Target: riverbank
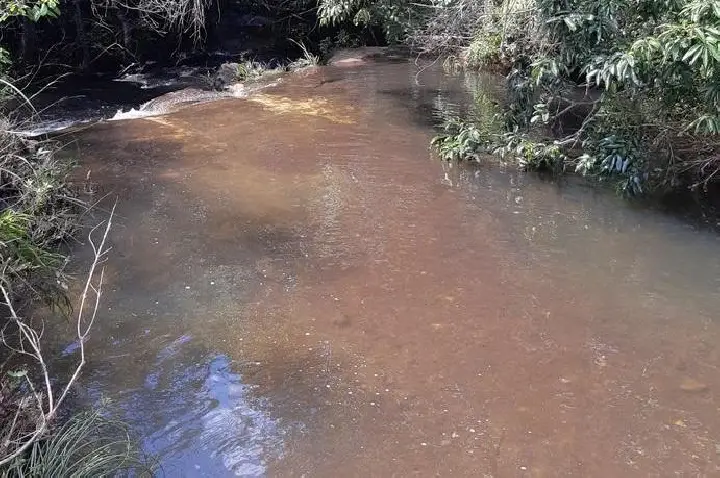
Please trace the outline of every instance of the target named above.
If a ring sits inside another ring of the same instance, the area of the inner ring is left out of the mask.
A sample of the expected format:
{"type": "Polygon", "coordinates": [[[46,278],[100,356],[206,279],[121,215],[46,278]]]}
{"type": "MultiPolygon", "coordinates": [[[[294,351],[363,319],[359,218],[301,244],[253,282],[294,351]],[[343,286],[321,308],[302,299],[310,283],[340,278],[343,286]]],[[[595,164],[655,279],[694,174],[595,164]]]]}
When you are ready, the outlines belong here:
{"type": "Polygon", "coordinates": [[[632,197],[664,195],[666,200],[688,190],[714,196],[720,182],[720,84],[715,73],[720,66],[718,27],[720,12],[705,1],[616,3],[608,6],[593,0],[581,0],[569,3],[550,0],[454,1],[423,4],[371,1],[366,5],[347,6],[336,0],[321,0],[319,10],[320,20],[330,25],[346,22],[383,26],[388,38],[414,46],[414,50],[445,61],[447,68],[498,71],[506,75],[507,93],[494,112],[477,118],[454,118],[444,134],[436,142],[442,155],[472,159],[485,152],[495,152],[524,169],[539,169],[556,172],[573,171],[598,182],[612,183],[621,194],[632,197]],[[497,113],[497,122],[489,121],[497,113]]]}
{"type": "MultiPolygon", "coordinates": [[[[26,96],[17,92],[34,114],[21,128],[6,117],[0,136],[0,173],[2,181],[0,219],[0,249],[2,260],[0,288],[8,318],[4,329],[0,357],[3,363],[0,400],[0,428],[5,445],[0,450],[0,469],[29,476],[64,476],[73,472],[62,467],[70,460],[78,473],[99,474],[110,468],[131,470],[144,476],[147,464],[124,423],[106,416],[100,403],[85,404],[93,411],[84,412],[64,403],[66,398],[73,396],[86,361],[85,344],[100,308],[108,241],[113,212],[94,212],[95,205],[106,209],[106,198],[93,197],[87,183],[92,176],[80,177],[73,173],[76,157],[68,149],[68,135],[104,119],[92,98],[86,98],[85,116],[65,117],[47,124],[56,137],[51,141],[36,121],[42,117],[26,96]],[[72,258],[75,274],[66,273],[71,254],[83,240],[91,255],[79,254],[91,265],[83,287],[77,285],[77,257],[72,258]],[[62,346],[55,337],[42,338],[46,322],[69,321],[72,330],[63,332],[58,339],[70,341],[62,346]],[[98,221],[99,225],[88,225],[88,221],[98,221]]],[[[284,74],[313,66],[318,60],[308,53],[288,67],[269,68],[256,62],[225,63],[206,82],[226,71],[221,85],[214,89],[182,88],[190,79],[181,75],[173,78],[173,83],[161,82],[156,86],[178,89],[150,99],[136,110],[116,113],[109,121],[165,115],[185,107],[230,97],[245,98],[277,83],[284,74]]],[[[154,76],[136,76],[131,81],[146,84],[154,76]]],[[[107,96],[102,86],[112,85],[112,80],[106,80],[97,91],[107,96]]],[[[12,107],[12,102],[7,100],[4,107],[12,107]]],[[[126,101],[138,101],[133,96],[126,101]]]]}
{"type": "Polygon", "coordinates": [[[89,238],[93,251],[84,289],[75,285],[77,279],[66,271],[70,250],[79,243],[84,221],[83,216],[89,207],[81,200],[79,190],[70,180],[73,161],[59,153],[60,143],[31,140],[10,131],[14,129],[9,121],[3,121],[0,131],[0,308],[4,314],[0,347],[0,473],[4,476],[68,476],[72,474],[98,476],[113,470],[134,470],[144,476],[146,466],[125,425],[96,410],[88,412],[67,405],[85,365],[85,342],[94,322],[102,289],[102,263],[105,258],[110,219],[106,219],[91,232],[89,238]],[[73,344],[60,357],[54,349],[54,339],[43,332],[58,323],[73,323],[76,328],[73,344]],[[67,374],[55,373],[58,362],[69,368],[67,374]]]}

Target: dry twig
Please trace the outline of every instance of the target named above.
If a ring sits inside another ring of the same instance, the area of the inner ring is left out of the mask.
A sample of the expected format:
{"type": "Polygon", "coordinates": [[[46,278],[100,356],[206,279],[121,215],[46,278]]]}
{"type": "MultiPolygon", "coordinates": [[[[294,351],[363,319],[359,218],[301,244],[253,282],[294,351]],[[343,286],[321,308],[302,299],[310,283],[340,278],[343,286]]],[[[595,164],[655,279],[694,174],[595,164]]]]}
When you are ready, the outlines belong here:
{"type": "Polygon", "coordinates": [[[0,291],[9,313],[9,325],[16,327],[12,342],[4,328],[0,336],[3,344],[11,350],[30,359],[39,371],[40,379],[36,382],[29,373],[24,373],[26,384],[31,392],[30,396],[25,398],[26,403],[20,405],[7,434],[0,443],[0,466],[6,465],[21,455],[45,434],[73,385],[77,380],[86,362],[85,344],[97,315],[104,273],[103,263],[109,250],[106,246],[107,238],[112,226],[115,206],[113,206],[109,218],[92,229],[88,235],[89,242],[94,254],[83,290],[76,318],[76,338],[78,342],[80,358],[72,374],[65,384],[59,388],[54,387],[42,349],[42,328],[39,332],[29,324],[28,320],[21,316],[14,306],[8,284],[0,282],[0,291]],[[34,430],[26,430],[16,426],[19,412],[30,407],[36,408],[34,430]],[[93,237],[98,230],[104,231],[99,242],[93,237]]]}

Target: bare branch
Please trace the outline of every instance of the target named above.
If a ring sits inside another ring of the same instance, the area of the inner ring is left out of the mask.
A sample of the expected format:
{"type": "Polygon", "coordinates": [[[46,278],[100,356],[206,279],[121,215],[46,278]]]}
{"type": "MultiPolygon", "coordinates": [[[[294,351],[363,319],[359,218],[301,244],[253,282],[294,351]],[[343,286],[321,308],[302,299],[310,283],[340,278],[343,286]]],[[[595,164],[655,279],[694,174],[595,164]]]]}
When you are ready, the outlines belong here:
{"type": "MultiPolygon", "coordinates": [[[[41,345],[41,334],[36,330],[19,314],[14,305],[8,285],[0,280],[0,290],[5,306],[9,312],[11,324],[16,326],[19,345],[12,345],[8,342],[5,327],[0,333],[1,342],[11,350],[31,358],[40,372],[42,386],[38,387],[33,381],[29,373],[25,373],[25,379],[31,392],[28,398],[34,402],[37,412],[34,416],[34,430],[28,433],[26,429],[21,431],[17,425],[18,416],[16,415],[8,432],[1,442],[0,467],[20,456],[44,435],[69,392],[77,380],[86,362],[86,353],[85,344],[97,315],[104,276],[104,270],[98,268],[105,258],[109,250],[106,246],[108,236],[111,229],[116,205],[114,205],[106,222],[100,224],[91,230],[88,236],[93,252],[93,257],[81,296],[76,318],[76,333],[80,351],[80,358],[73,373],[62,387],[55,393],[41,345]],[[99,243],[96,243],[93,237],[98,230],[103,230],[99,243]],[[12,435],[20,433],[18,437],[12,435]]],[[[15,414],[21,413],[21,407],[15,414]]]]}

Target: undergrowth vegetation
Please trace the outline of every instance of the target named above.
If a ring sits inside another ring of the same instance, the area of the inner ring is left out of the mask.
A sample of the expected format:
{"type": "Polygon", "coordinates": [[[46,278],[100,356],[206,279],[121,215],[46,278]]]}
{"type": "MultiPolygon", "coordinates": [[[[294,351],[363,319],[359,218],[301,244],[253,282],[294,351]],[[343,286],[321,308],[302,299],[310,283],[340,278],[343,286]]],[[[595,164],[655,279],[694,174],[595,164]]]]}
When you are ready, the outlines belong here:
{"type": "Polygon", "coordinates": [[[46,296],[50,289],[67,289],[64,272],[65,258],[60,250],[72,239],[80,224],[80,215],[85,207],[68,183],[71,166],[67,160],[58,158],[57,151],[58,145],[51,142],[33,141],[8,132],[0,132],[0,255],[4,281],[10,284],[13,290],[36,298],[46,296]]]}
{"type": "Polygon", "coordinates": [[[102,289],[102,266],[107,250],[105,245],[113,214],[103,227],[91,230],[87,240],[95,253],[78,303],[71,313],[69,289],[70,277],[65,272],[67,247],[81,229],[82,216],[87,209],[70,183],[69,176],[72,164],[58,153],[59,144],[53,142],[28,140],[11,131],[6,121],[0,133],[0,308],[4,314],[0,333],[0,476],[114,476],[119,472],[147,475],[146,462],[124,425],[97,411],[81,412],[66,419],[68,412],[64,406],[85,364],[85,342],[95,320],[102,289]],[[45,310],[39,315],[66,322],[74,316],[78,359],[65,378],[59,373],[52,374],[46,351],[45,323],[35,313],[45,310]]]}
{"type": "MultiPolygon", "coordinates": [[[[68,245],[75,241],[87,209],[70,180],[72,162],[58,153],[61,145],[55,141],[29,139],[16,132],[7,116],[0,116],[0,310],[3,316],[0,328],[0,477],[116,476],[120,474],[149,477],[146,461],[125,426],[96,410],[74,414],[65,407],[86,362],[85,344],[97,314],[103,279],[102,265],[107,253],[106,240],[111,227],[112,216],[88,234],[88,244],[95,252],[75,308],[70,306],[70,278],[66,271],[68,245]],[[77,359],[65,375],[53,370],[46,350],[48,339],[44,321],[42,317],[74,324],[76,349],[66,360],[77,359]]],[[[33,23],[44,16],[57,16],[57,3],[43,1],[31,4],[11,2],[0,5],[0,28],[10,19],[20,17],[33,23]]],[[[0,70],[0,98],[6,100],[18,95],[26,105],[31,103],[0,70]]]]}
{"type": "Polygon", "coordinates": [[[45,438],[34,442],[23,458],[14,461],[2,472],[2,476],[33,477],[65,477],[90,478],[112,476],[152,476],[152,470],[148,465],[143,453],[136,445],[136,441],[124,422],[113,419],[96,410],[92,410],[75,414],[45,438]]]}
{"type": "Polygon", "coordinates": [[[107,250],[105,244],[112,217],[102,227],[91,230],[87,240],[95,253],[78,303],[71,312],[69,291],[70,277],[65,273],[67,245],[74,240],[81,227],[82,217],[87,209],[70,183],[69,176],[72,164],[58,153],[59,144],[53,142],[28,140],[11,131],[6,121],[0,133],[0,309],[4,313],[0,333],[0,476],[114,476],[119,472],[133,472],[137,477],[147,472],[144,459],[124,425],[97,411],[81,412],[66,419],[68,412],[64,406],[85,364],[85,342],[95,320],[102,289],[102,266],[107,250]],[[78,360],[70,369],[67,377],[52,373],[46,350],[45,324],[35,313],[44,310],[48,313],[39,315],[66,322],[74,316],[78,360]],[[98,230],[103,233],[98,241],[98,230]]]}
{"type": "Polygon", "coordinates": [[[477,158],[490,151],[525,168],[575,172],[603,181],[616,183],[624,194],[636,195],[682,189],[710,189],[720,181],[720,0],[428,0],[424,2],[391,2],[387,0],[320,0],[320,14],[325,21],[349,20],[358,23],[381,23],[420,52],[445,56],[447,67],[492,70],[506,74],[507,94],[496,122],[481,124],[474,119],[451,119],[434,142],[443,158],[477,158]]]}
{"type": "MultiPolygon", "coordinates": [[[[633,195],[684,188],[707,188],[719,179],[720,161],[720,2],[703,0],[679,1],[618,0],[607,2],[584,0],[536,0],[522,3],[506,1],[499,5],[488,5],[482,24],[473,33],[473,39],[461,53],[465,67],[484,67],[491,65],[507,72],[508,96],[502,115],[504,126],[500,129],[488,130],[473,123],[454,126],[457,138],[465,136],[492,138],[493,148],[484,139],[478,151],[490,149],[505,158],[513,157],[522,168],[535,169],[570,170],[605,181],[614,181],[623,193],[633,195]]],[[[449,155],[447,148],[439,148],[443,157],[476,157],[467,153],[468,143],[460,141],[449,155]]],[[[449,145],[453,141],[446,136],[438,145],[449,145]]]]}

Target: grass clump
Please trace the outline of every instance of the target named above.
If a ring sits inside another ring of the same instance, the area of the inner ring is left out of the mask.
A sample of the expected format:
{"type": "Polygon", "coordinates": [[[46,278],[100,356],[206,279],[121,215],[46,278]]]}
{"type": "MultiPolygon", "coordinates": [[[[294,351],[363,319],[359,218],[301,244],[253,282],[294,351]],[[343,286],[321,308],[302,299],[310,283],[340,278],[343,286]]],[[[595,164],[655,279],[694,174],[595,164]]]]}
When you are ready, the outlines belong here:
{"type": "Polygon", "coordinates": [[[43,439],[36,441],[24,456],[13,461],[2,473],[2,477],[65,477],[88,478],[107,476],[125,476],[148,477],[152,476],[152,470],[134,438],[124,422],[116,420],[96,410],[77,413],[43,439]]]}
{"type": "Polygon", "coordinates": [[[317,66],[320,62],[320,57],[314,54],[301,42],[290,40],[294,43],[301,49],[302,55],[288,65],[288,70],[296,70],[308,67],[317,66]]]}
{"type": "Polygon", "coordinates": [[[236,80],[242,82],[256,80],[263,76],[263,74],[267,71],[267,67],[261,63],[249,60],[237,64],[236,73],[236,80]]]}
{"type": "Polygon", "coordinates": [[[65,276],[63,272],[65,257],[61,250],[72,240],[80,225],[80,219],[84,206],[77,193],[69,185],[68,176],[73,165],[57,154],[58,144],[28,140],[10,132],[5,127],[0,133],[0,252],[2,273],[0,279],[17,293],[30,294],[35,299],[53,289],[65,289],[65,276]]]}

